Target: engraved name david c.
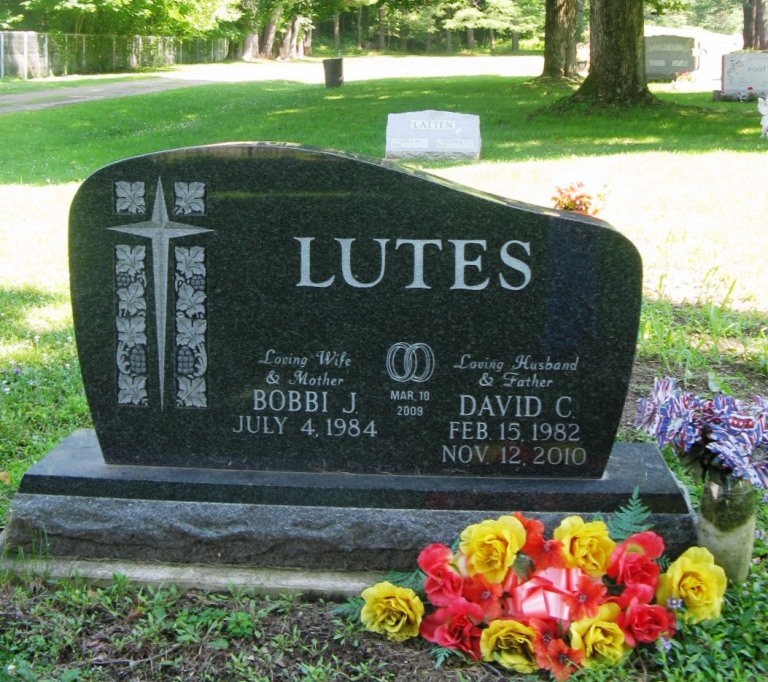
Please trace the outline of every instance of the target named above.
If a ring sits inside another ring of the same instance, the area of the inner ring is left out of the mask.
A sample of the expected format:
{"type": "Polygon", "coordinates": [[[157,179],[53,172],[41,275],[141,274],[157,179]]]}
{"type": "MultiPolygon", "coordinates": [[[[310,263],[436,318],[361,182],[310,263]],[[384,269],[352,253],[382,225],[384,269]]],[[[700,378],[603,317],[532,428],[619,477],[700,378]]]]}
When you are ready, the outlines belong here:
{"type": "Polygon", "coordinates": [[[532,270],[527,260],[531,255],[531,243],[517,240],[505,241],[495,254],[489,253],[489,241],[482,239],[399,239],[375,238],[371,240],[375,245],[366,244],[363,248],[378,251],[378,273],[373,280],[362,281],[353,274],[353,252],[360,247],[355,244],[358,240],[354,238],[334,238],[335,245],[325,242],[316,246],[327,254],[331,249],[337,252],[340,272],[327,272],[317,275],[312,269],[312,253],[315,237],[293,237],[300,245],[300,267],[298,287],[327,288],[341,282],[353,288],[372,288],[381,284],[386,278],[388,256],[406,264],[412,272],[412,279],[405,289],[431,289],[427,264],[435,258],[444,257],[452,258],[454,278],[450,290],[481,290],[494,286],[511,291],[518,291],[526,288],[532,280],[532,270]],[[494,268],[493,277],[485,272],[494,268]]]}

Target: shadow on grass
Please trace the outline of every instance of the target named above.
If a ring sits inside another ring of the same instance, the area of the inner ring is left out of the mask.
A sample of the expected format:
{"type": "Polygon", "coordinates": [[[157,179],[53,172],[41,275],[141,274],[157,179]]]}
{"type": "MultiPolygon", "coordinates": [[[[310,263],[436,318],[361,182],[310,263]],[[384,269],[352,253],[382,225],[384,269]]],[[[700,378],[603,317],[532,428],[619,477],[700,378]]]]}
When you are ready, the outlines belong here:
{"type": "Polygon", "coordinates": [[[692,153],[726,150],[738,152],[764,151],[765,145],[759,136],[759,117],[750,103],[714,102],[707,93],[661,93],[658,106],[596,109],[585,106],[552,106],[572,93],[576,85],[549,80],[479,76],[450,78],[390,79],[349,83],[338,89],[280,81],[210,85],[3,116],[0,143],[6,149],[24,150],[9,157],[0,170],[0,182],[33,184],[82,180],[103,165],[132,156],[165,149],[231,141],[263,140],[299,143],[381,158],[384,154],[387,114],[431,108],[480,115],[483,147],[482,158],[487,161],[512,161],[653,151],[692,153]]]}

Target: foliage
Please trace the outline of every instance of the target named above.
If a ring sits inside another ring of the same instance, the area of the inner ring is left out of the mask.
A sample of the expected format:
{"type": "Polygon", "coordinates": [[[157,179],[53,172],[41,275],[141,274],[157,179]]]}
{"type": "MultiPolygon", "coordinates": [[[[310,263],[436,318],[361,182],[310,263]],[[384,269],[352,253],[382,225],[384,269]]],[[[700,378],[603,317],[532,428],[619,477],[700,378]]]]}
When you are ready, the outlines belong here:
{"type": "Polygon", "coordinates": [[[650,7],[649,17],[654,23],[664,26],[696,26],[714,32],[724,34],[733,34],[741,32],[743,25],[743,18],[742,3],[734,0],[688,0],[682,6],[668,9],[661,14],[650,7]]]}
{"type": "Polygon", "coordinates": [[[608,517],[607,525],[611,537],[618,541],[622,542],[632,535],[652,529],[652,525],[648,521],[651,515],[650,511],[640,498],[639,489],[635,488],[629,501],[608,517]]]}
{"type": "Polygon", "coordinates": [[[68,296],[30,288],[16,289],[0,288],[0,408],[2,426],[0,430],[0,472],[6,472],[10,485],[0,484],[0,507],[5,507],[24,472],[61,439],[77,428],[87,426],[90,420],[83,392],[73,335],[68,296]]]}
{"type": "Polygon", "coordinates": [[[219,23],[234,19],[237,0],[165,0],[158,2],[151,0],[85,0],[81,2],[71,2],[67,0],[11,0],[12,6],[16,6],[23,19],[18,28],[32,30],[68,33],[169,35],[184,36],[198,36],[208,34],[217,29],[219,23]]]}
{"type": "Polygon", "coordinates": [[[176,587],[142,588],[118,574],[107,587],[95,587],[75,578],[46,585],[36,576],[29,576],[22,586],[0,577],[0,680],[71,680],[104,681],[129,678],[135,681],[193,679],[202,682],[253,682],[334,679],[365,680],[393,680],[392,674],[379,674],[386,665],[379,655],[372,658],[350,644],[343,660],[333,653],[337,634],[344,625],[328,617],[332,604],[301,602],[291,595],[268,596],[228,593],[180,592],[176,587]]]}

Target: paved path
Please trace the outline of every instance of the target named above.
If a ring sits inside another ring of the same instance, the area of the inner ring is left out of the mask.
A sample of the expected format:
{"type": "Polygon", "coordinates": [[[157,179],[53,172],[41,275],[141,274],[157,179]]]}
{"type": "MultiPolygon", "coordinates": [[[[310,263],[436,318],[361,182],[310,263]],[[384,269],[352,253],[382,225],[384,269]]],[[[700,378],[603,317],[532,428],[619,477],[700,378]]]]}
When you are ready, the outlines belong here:
{"type": "MultiPolygon", "coordinates": [[[[71,86],[25,93],[3,95],[0,86],[0,114],[48,108],[93,100],[153,93],[177,88],[219,83],[283,80],[320,85],[324,84],[324,70],[320,59],[291,62],[267,61],[182,66],[172,71],[149,73],[143,78],[132,77],[109,83],[98,82],[105,77],[69,77],[81,84],[71,86]]],[[[538,76],[542,71],[543,59],[537,56],[479,57],[360,57],[344,59],[344,82],[386,78],[406,78],[481,75],[522,76],[538,76]]]]}

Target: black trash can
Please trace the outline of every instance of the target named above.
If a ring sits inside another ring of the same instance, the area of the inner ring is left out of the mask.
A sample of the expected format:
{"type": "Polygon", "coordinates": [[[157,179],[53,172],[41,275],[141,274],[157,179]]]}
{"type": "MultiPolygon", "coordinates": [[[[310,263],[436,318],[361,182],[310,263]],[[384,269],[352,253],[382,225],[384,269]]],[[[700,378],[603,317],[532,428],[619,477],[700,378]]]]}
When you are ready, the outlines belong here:
{"type": "Polygon", "coordinates": [[[325,84],[327,88],[338,87],[343,85],[343,58],[337,58],[327,59],[323,60],[323,64],[325,76],[325,84]]]}

